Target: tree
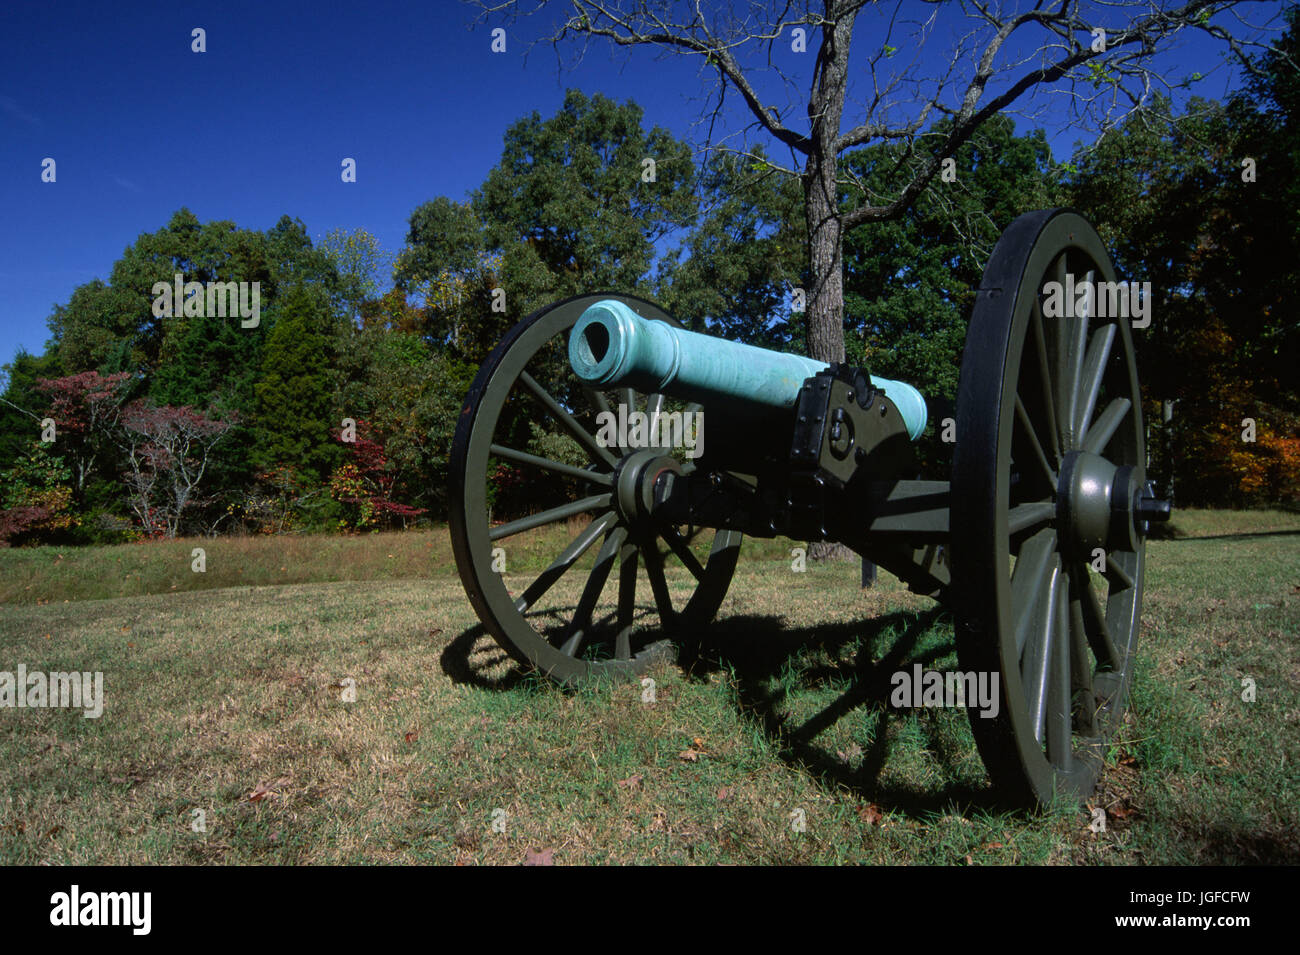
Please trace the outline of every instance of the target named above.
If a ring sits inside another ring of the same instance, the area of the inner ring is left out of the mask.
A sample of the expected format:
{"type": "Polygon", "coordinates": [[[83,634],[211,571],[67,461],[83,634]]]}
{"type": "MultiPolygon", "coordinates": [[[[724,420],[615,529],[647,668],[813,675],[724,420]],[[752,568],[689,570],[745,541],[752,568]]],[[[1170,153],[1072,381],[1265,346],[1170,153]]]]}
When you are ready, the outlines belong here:
{"type": "Polygon", "coordinates": [[[338,295],[346,310],[350,320],[354,321],[361,315],[363,304],[380,296],[381,277],[388,260],[375,236],[364,229],[346,230],[336,228],[330,231],[321,242],[319,248],[338,275],[338,295]]]}
{"type": "Polygon", "coordinates": [[[691,223],[695,209],[694,186],[695,168],[689,148],[661,128],[643,129],[641,107],[570,89],[559,112],[545,120],[536,111],[508,127],[500,160],[467,205],[441,197],[421,205],[411,214],[406,246],[398,256],[395,277],[398,288],[424,294],[430,343],[450,343],[462,359],[478,363],[519,318],[557,299],[591,289],[648,290],[657,243],[691,223]]]}
{"type": "Polygon", "coordinates": [[[287,290],[275,327],[269,335],[262,358],[260,380],[255,387],[258,408],[255,424],[256,457],[266,469],[276,465],[290,465],[307,480],[324,481],[331,471],[337,455],[330,441],[330,430],[334,425],[332,358],[334,342],[328,305],[302,285],[287,290]]]}
{"type": "Polygon", "coordinates": [[[75,491],[81,500],[94,469],[109,445],[109,436],[117,423],[125,393],[124,385],[130,376],[125,372],[104,376],[93,370],[55,379],[38,379],[36,389],[48,397],[49,403],[47,415],[55,421],[55,441],[70,460],[75,491]]]}
{"type": "MultiPolygon", "coordinates": [[[[1121,101],[1140,107],[1165,80],[1152,62],[1182,32],[1196,28],[1220,40],[1242,59],[1257,32],[1238,40],[1219,22],[1240,4],[1213,0],[1108,5],[1095,11],[1074,0],[1032,6],[968,0],[911,19],[903,2],[868,6],[863,0],[826,0],[818,4],[771,3],[765,11],[684,3],[653,3],[646,0],[570,0],[568,15],[546,35],[557,48],[571,40],[598,40],[617,48],[645,47],[694,57],[717,78],[716,120],[727,89],[740,95],[756,126],[787,150],[803,189],[809,270],[807,337],[811,356],[828,361],[844,360],[842,251],[845,234],[860,225],[897,219],[930,187],[949,158],[988,120],[1042,87],[1067,92],[1079,122],[1109,119],[1121,101]],[[863,190],[869,201],[846,208],[840,200],[854,181],[840,161],[848,152],[873,143],[901,144],[904,173],[887,193],[863,190]],[[779,44],[789,36],[796,51],[795,29],[815,53],[803,121],[795,109],[770,105],[773,91],[759,84],[758,70],[773,69],[785,80],[779,44]],[[965,30],[943,21],[955,43],[928,61],[939,65],[939,75],[925,76],[918,51],[933,43],[937,25],[952,7],[968,20],[965,30]],[[880,41],[853,70],[849,61],[857,20],[866,11],[880,41]],[[863,107],[844,122],[852,75],[868,77],[870,88],[860,90],[863,107]],[[926,124],[945,118],[944,127],[930,130],[926,124]]],[[[481,0],[488,18],[518,14],[519,3],[481,0]]]]}
{"type": "MultiPolygon", "coordinates": [[[[929,397],[954,400],[967,322],[989,256],[1004,228],[1024,212],[1057,204],[1056,170],[1043,132],[1017,137],[1010,116],[997,116],[981,127],[953,156],[954,181],[942,189],[930,190],[896,219],[852,232],[845,239],[844,260],[846,351],[850,360],[878,374],[909,382],[929,397]]],[[[857,184],[846,191],[848,204],[870,201],[867,195],[896,189],[906,147],[887,143],[856,150],[845,159],[845,171],[857,184]]]]}
{"type": "Polygon", "coordinates": [[[131,506],[146,533],[152,536],[175,537],[187,512],[202,502],[197,494],[213,448],[231,428],[231,419],[212,419],[187,407],[155,406],[138,399],[125,409],[122,416],[122,444],[128,467],[126,476],[131,506]]]}
{"type": "Polygon", "coordinates": [[[1294,98],[1285,91],[1295,86],[1294,76],[1275,61],[1295,54],[1294,12],[1291,31],[1256,67],[1257,80],[1226,105],[1193,98],[1181,115],[1166,100],[1115,128],[1080,158],[1068,184],[1074,204],[1089,213],[1114,251],[1119,272],[1152,283],[1151,327],[1135,337],[1150,420],[1159,438],[1152,441],[1152,473],[1160,479],[1163,494],[1189,504],[1240,504],[1273,502],[1293,497],[1300,482],[1295,453],[1300,435],[1300,394],[1294,386],[1300,327],[1290,303],[1300,274],[1300,214],[1297,210],[1294,98]]]}
{"type": "Polygon", "coordinates": [[[34,356],[20,349],[11,362],[2,367],[4,387],[0,394],[0,470],[6,468],[26,454],[31,439],[40,434],[43,413],[49,399],[37,389],[38,379],[58,377],[60,369],[57,350],[51,349],[41,356],[34,356]]]}
{"type": "Polygon", "coordinates": [[[642,129],[643,110],[631,101],[620,105],[598,93],[589,98],[579,91],[570,89],[558,114],[545,121],[535,112],[508,128],[502,157],[474,198],[474,208],[485,227],[488,249],[522,253],[543,268],[554,286],[546,293],[559,297],[597,288],[632,290],[642,285],[653,261],[655,242],[689,223],[694,213],[693,182],[695,170],[689,147],[661,128],[642,129]]]}
{"type": "MultiPolygon", "coordinates": [[[[330,482],[331,494],[335,500],[347,506],[348,512],[339,522],[340,529],[377,530],[398,521],[404,528],[407,522],[425,513],[425,509],[410,506],[394,499],[395,476],[389,468],[382,444],[374,439],[373,429],[367,421],[359,419],[354,440],[348,441],[349,459],[334,472],[330,482]]],[[[341,432],[335,432],[335,437],[341,439],[341,432]]]]}
{"type": "Polygon", "coordinates": [[[68,484],[72,472],[60,458],[53,456],[44,442],[34,441],[29,444],[27,453],[6,471],[0,473],[0,546],[57,535],[76,526],[80,522],[72,510],[72,489],[68,484]]]}
{"type": "Polygon", "coordinates": [[[798,182],[761,163],[731,154],[720,154],[704,168],[700,186],[702,214],[681,248],[669,253],[660,264],[657,297],[667,310],[692,328],[752,344],[783,350],[800,349],[804,330],[791,321],[794,304],[792,289],[805,285],[804,236],[798,182]]]}

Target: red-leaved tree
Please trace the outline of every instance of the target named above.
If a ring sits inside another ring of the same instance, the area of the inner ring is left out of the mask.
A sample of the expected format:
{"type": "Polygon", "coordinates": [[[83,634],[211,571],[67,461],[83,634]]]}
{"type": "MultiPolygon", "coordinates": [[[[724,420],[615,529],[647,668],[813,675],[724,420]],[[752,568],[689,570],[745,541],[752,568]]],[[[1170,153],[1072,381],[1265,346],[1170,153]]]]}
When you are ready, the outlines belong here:
{"type": "Polygon", "coordinates": [[[344,441],[341,429],[334,429],[333,436],[351,450],[351,459],[336,469],[330,480],[331,496],[348,507],[348,513],[338,522],[343,529],[377,529],[399,522],[404,529],[408,521],[426,512],[425,508],[416,508],[394,500],[396,476],[389,470],[383,444],[376,440],[372,426],[366,420],[357,420],[355,440],[344,441]]]}
{"type": "Polygon", "coordinates": [[[55,421],[55,445],[60,455],[71,467],[74,486],[79,499],[84,492],[86,481],[107,445],[109,436],[119,420],[124,393],[123,384],[131,375],[125,372],[104,376],[92,370],[74,375],[53,379],[38,378],[35,388],[49,396],[51,401],[47,415],[55,421]]]}
{"type": "Polygon", "coordinates": [[[146,533],[154,537],[175,537],[186,511],[203,501],[197,494],[213,448],[235,423],[233,417],[211,418],[189,407],[155,406],[136,400],[123,409],[121,420],[121,440],[128,467],[125,477],[130,494],[130,504],[146,533]]]}

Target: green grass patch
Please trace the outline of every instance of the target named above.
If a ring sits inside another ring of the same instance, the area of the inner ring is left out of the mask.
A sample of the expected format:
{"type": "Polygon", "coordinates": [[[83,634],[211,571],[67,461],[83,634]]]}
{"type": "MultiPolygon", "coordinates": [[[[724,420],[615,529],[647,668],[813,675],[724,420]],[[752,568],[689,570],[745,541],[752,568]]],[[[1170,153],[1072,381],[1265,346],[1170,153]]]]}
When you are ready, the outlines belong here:
{"type": "MultiPolygon", "coordinates": [[[[639,683],[603,683],[567,693],[520,671],[477,627],[454,570],[445,532],[170,542],[68,551],[41,549],[1,551],[0,669],[103,670],[106,702],[98,721],[65,710],[0,710],[0,862],[27,864],[284,863],[519,863],[532,851],[551,850],[556,863],[1175,864],[1300,862],[1300,516],[1195,512],[1179,517],[1174,538],[1150,542],[1141,653],[1131,707],[1094,803],[1107,811],[1107,831],[1091,832],[1089,810],[1073,808],[1032,816],[998,810],[961,711],[891,709],[887,674],[903,666],[955,667],[951,619],[886,575],[864,592],[854,563],[820,565],[792,574],[789,541],[747,542],[730,594],[704,645],[654,674],[656,700],[645,704],[639,683]],[[207,549],[205,575],[189,570],[194,546],[207,549]]],[[[555,554],[554,540],[540,534],[510,549],[510,572],[522,576],[555,554]]],[[[581,578],[561,582],[576,600],[581,578]]]]}

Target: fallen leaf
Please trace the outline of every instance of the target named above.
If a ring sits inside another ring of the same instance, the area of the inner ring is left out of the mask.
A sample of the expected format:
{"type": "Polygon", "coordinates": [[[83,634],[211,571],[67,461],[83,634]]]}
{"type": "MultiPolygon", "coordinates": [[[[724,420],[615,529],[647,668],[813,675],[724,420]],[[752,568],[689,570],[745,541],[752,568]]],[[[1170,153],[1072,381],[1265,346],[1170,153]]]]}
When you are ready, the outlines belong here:
{"type": "Polygon", "coordinates": [[[853,743],[843,750],[837,751],[837,755],[841,761],[848,762],[862,756],[863,751],[857,743],[853,743]]]}
{"type": "Polygon", "coordinates": [[[728,786],[724,786],[717,789],[716,797],[719,801],[728,799],[734,792],[734,787],[728,786]]]}
{"type": "Polygon", "coordinates": [[[287,781],[287,777],[282,777],[270,783],[259,783],[253,791],[249,794],[248,799],[254,802],[259,802],[269,798],[277,798],[279,794],[273,791],[275,787],[280,785],[287,781]]]}
{"type": "Polygon", "coordinates": [[[683,761],[690,762],[698,762],[701,754],[698,750],[692,749],[687,749],[678,754],[678,758],[683,761]]]}
{"type": "Polygon", "coordinates": [[[992,842],[986,843],[982,848],[986,850],[998,849],[1003,847],[1003,843],[999,842],[992,842]]]}
{"type": "Polygon", "coordinates": [[[859,808],[857,811],[860,818],[869,825],[877,824],[884,818],[883,813],[877,805],[873,804],[869,804],[859,808]]]}
{"type": "Polygon", "coordinates": [[[523,865],[528,866],[553,866],[554,862],[552,857],[555,850],[552,848],[542,850],[538,851],[526,850],[526,856],[523,865]]]}
{"type": "Polygon", "coordinates": [[[412,743],[418,739],[419,734],[418,730],[405,732],[404,736],[405,742],[412,743]]]}
{"type": "Polygon", "coordinates": [[[640,788],[643,778],[643,774],[637,773],[625,779],[616,781],[619,788],[632,789],[640,788]]]}

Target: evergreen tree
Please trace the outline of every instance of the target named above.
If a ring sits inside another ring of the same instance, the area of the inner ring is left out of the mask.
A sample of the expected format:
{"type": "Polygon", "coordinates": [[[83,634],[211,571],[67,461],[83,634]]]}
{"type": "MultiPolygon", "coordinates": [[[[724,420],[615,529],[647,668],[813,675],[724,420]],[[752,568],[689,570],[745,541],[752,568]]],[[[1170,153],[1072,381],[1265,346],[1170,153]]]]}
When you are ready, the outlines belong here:
{"type": "Polygon", "coordinates": [[[283,293],[277,323],[268,337],[261,364],[261,379],[255,387],[257,402],[254,460],[261,466],[288,465],[303,477],[318,482],[326,480],[338,457],[329,433],[338,423],[332,420],[333,393],[332,376],[333,316],[322,296],[303,286],[293,286],[283,293]]]}

